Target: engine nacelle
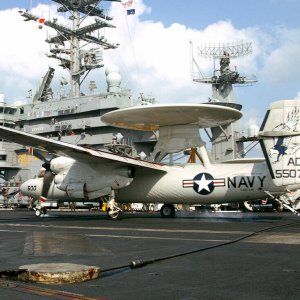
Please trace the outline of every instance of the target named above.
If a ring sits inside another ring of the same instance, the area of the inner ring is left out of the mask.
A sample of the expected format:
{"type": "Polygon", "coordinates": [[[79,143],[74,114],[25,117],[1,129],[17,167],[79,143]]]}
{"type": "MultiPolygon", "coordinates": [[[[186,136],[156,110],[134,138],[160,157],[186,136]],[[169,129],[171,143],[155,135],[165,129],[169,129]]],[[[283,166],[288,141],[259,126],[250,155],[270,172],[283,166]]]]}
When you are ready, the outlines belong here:
{"type": "Polygon", "coordinates": [[[35,198],[39,198],[43,190],[43,186],[45,182],[49,183],[49,188],[46,188],[46,194],[42,196],[49,199],[90,199],[95,199],[105,195],[109,194],[112,189],[117,190],[127,186],[131,183],[135,175],[135,168],[132,166],[127,166],[117,167],[105,165],[86,164],[67,157],[57,157],[51,161],[50,166],[51,172],[55,175],[51,183],[47,182],[43,177],[26,181],[22,186],[22,190],[23,194],[35,198]]]}
{"type": "Polygon", "coordinates": [[[132,166],[128,166],[113,168],[106,166],[99,165],[99,169],[95,166],[90,166],[90,165],[81,163],[77,161],[69,161],[69,169],[59,164],[63,161],[59,161],[55,166],[57,171],[62,170],[55,176],[54,181],[58,188],[65,191],[70,190],[69,195],[73,194],[75,190],[80,190],[80,194],[83,189],[83,185],[86,193],[89,193],[102,190],[106,188],[119,189],[128,186],[132,181],[135,175],[135,168],[132,166]]]}
{"type": "Polygon", "coordinates": [[[66,175],[64,173],[60,173],[56,175],[55,174],[54,181],[56,185],[61,185],[63,182],[66,175]]]}
{"type": "Polygon", "coordinates": [[[65,192],[66,190],[66,196],[71,198],[82,199],[85,197],[84,192],[84,184],[80,183],[75,183],[67,185],[65,192]]]}
{"type": "Polygon", "coordinates": [[[131,166],[124,166],[126,167],[121,167],[116,169],[116,174],[122,177],[133,178],[135,177],[135,167],[131,166]]]}
{"type": "Polygon", "coordinates": [[[111,188],[109,187],[103,188],[103,189],[90,192],[89,193],[86,189],[86,186],[83,184],[78,183],[76,184],[71,184],[67,186],[66,191],[66,196],[72,199],[91,200],[93,200],[105,195],[107,195],[111,192],[111,188]]]}
{"type": "Polygon", "coordinates": [[[51,171],[55,174],[58,174],[69,170],[76,161],[75,160],[68,157],[58,157],[51,160],[50,167],[51,171]]]}
{"type": "Polygon", "coordinates": [[[106,188],[92,192],[86,193],[85,195],[85,199],[91,200],[96,199],[97,199],[102,196],[108,195],[111,191],[111,188],[110,187],[106,187],[106,188]]]}

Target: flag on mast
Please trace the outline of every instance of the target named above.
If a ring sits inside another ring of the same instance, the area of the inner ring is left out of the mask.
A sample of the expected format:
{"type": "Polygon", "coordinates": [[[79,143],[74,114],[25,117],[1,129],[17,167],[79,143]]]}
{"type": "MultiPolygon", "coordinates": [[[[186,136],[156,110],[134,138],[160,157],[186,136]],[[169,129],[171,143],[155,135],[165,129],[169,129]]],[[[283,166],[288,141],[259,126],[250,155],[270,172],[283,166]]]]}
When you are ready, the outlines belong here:
{"type": "Polygon", "coordinates": [[[131,9],[127,10],[127,15],[134,15],[135,13],[135,9],[131,9]]]}
{"type": "Polygon", "coordinates": [[[122,4],[124,8],[130,7],[132,5],[133,1],[134,0],[130,0],[126,1],[122,1],[122,4]]]}

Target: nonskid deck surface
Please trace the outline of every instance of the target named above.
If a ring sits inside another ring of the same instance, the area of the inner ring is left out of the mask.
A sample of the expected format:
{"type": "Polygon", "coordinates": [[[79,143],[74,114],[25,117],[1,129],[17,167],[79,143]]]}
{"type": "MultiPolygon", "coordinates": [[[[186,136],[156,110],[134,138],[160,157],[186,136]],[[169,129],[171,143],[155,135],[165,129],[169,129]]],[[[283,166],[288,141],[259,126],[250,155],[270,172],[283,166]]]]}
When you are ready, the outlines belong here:
{"type": "Polygon", "coordinates": [[[296,283],[299,279],[300,219],[288,213],[211,213],[181,212],[176,219],[162,219],[158,213],[127,213],[121,221],[107,221],[105,213],[93,212],[50,212],[49,217],[37,218],[29,211],[0,211],[0,233],[1,241],[0,252],[1,270],[16,269],[22,265],[45,263],[72,263],[99,266],[103,270],[128,265],[131,261],[141,259],[145,261],[224,244],[263,229],[276,226],[288,225],[271,229],[235,243],[222,246],[191,254],[156,262],[137,269],[131,269],[127,267],[105,272],[98,279],[76,284],[50,285],[0,281],[0,299],[88,299],[94,298],[115,299],[231,299],[296,299],[299,294],[299,288],[296,283]]]}

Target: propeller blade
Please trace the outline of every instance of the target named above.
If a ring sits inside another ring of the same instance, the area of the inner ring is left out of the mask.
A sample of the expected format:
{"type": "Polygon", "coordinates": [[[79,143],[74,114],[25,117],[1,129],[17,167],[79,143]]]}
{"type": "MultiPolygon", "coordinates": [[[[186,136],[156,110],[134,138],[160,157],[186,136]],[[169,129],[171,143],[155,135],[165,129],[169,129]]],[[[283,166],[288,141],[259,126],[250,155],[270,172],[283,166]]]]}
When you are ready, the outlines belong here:
{"type": "Polygon", "coordinates": [[[50,171],[51,173],[51,167],[50,169],[51,165],[51,159],[49,160],[48,161],[45,157],[45,160],[43,164],[42,165],[43,169],[44,167],[46,171],[50,171]]]}
{"type": "Polygon", "coordinates": [[[51,168],[51,160],[56,157],[56,155],[43,150],[37,149],[35,147],[33,154],[35,156],[43,162],[42,166],[45,170],[43,178],[43,184],[42,191],[40,197],[40,201],[44,202],[47,200],[48,194],[52,181],[54,180],[55,174],[52,173],[51,168]]]}
{"type": "MultiPolygon", "coordinates": [[[[40,200],[44,202],[45,201],[47,200],[48,194],[50,187],[55,175],[51,172],[50,167],[50,163],[49,165],[49,169],[45,168],[46,170],[44,175],[42,191],[41,193],[40,200]]],[[[44,163],[43,166],[44,168],[44,163]]]]}
{"type": "Polygon", "coordinates": [[[34,148],[33,151],[33,155],[45,163],[50,164],[51,160],[56,157],[58,156],[56,155],[43,150],[34,148]]]}

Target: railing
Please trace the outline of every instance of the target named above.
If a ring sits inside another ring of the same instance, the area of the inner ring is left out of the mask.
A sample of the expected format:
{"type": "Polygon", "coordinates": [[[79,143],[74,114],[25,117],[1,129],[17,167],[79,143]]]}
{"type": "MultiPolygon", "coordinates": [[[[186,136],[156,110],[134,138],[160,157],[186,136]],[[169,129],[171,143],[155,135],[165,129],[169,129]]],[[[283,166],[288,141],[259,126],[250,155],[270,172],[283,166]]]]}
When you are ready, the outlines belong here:
{"type": "Polygon", "coordinates": [[[17,121],[15,120],[17,119],[15,115],[10,114],[0,113],[0,123],[1,125],[4,121],[4,123],[8,121],[13,122],[17,121]]]}

